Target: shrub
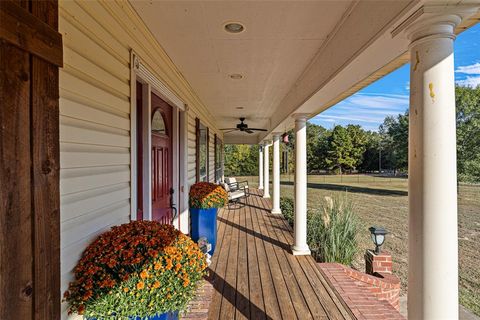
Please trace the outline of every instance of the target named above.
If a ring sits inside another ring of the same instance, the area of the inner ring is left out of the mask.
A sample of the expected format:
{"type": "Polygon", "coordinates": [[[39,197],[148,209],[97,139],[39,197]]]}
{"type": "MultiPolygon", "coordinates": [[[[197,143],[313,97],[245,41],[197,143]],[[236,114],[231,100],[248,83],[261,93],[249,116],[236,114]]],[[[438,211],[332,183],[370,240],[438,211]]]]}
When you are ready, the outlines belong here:
{"type": "Polygon", "coordinates": [[[321,204],[321,207],[317,210],[310,212],[308,218],[307,241],[310,247],[315,253],[317,259],[323,262],[337,262],[350,266],[357,251],[357,236],[359,225],[357,218],[354,213],[353,203],[344,196],[343,198],[335,197],[336,198],[325,197],[321,204]]]}
{"type": "Polygon", "coordinates": [[[293,227],[294,221],[294,202],[292,198],[286,197],[281,197],[280,200],[280,208],[282,213],[290,225],[293,227]]]}
{"type": "Polygon", "coordinates": [[[197,281],[201,279],[207,266],[205,256],[191,239],[170,225],[164,225],[154,221],[136,221],[115,227],[100,236],[88,246],[74,270],[75,278],[64,296],[69,305],[69,313],[77,313],[89,318],[108,318],[123,319],[129,316],[138,316],[142,318],[166,312],[183,310],[195,292],[197,281]]]}
{"type": "Polygon", "coordinates": [[[190,208],[206,209],[211,208],[220,208],[224,206],[228,201],[228,195],[224,188],[219,185],[213,183],[205,182],[199,182],[191,186],[189,194],[189,204],[190,208]]]}

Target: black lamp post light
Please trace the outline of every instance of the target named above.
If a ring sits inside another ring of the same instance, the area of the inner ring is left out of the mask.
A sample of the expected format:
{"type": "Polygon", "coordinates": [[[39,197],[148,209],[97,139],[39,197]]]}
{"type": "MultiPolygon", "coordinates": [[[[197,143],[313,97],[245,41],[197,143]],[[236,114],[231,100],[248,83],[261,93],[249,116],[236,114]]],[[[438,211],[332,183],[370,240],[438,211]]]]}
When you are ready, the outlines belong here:
{"type": "Polygon", "coordinates": [[[380,253],[380,248],[383,244],[384,243],[386,234],[388,234],[387,230],[383,228],[379,227],[370,227],[369,230],[371,234],[371,238],[374,243],[376,247],[374,253],[375,251],[375,255],[380,253]]]}

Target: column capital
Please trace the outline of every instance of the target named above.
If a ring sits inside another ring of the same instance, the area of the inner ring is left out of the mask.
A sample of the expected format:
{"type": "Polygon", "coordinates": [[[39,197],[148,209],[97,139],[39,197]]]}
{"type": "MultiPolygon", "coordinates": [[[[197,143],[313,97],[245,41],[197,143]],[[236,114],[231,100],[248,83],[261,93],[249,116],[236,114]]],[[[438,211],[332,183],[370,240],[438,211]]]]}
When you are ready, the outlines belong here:
{"type": "Polygon", "coordinates": [[[478,5],[459,5],[455,6],[431,5],[424,5],[397,26],[391,33],[393,38],[401,34],[412,42],[423,41],[435,38],[448,38],[455,39],[454,28],[465,19],[476,13],[480,8],[478,5]]]}
{"type": "Polygon", "coordinates": [[[309,116],[311,115],[308,113],[295,113],[290,116],[294,119],[296,120],[294,121],[307,121],[309,116]]]}
{"type": "Polygon", "coordinates": [[[272,135],[274,139],[277,138],[281,137],[282,135],[282,133],[280,132],[273,132],[272,135]]]}

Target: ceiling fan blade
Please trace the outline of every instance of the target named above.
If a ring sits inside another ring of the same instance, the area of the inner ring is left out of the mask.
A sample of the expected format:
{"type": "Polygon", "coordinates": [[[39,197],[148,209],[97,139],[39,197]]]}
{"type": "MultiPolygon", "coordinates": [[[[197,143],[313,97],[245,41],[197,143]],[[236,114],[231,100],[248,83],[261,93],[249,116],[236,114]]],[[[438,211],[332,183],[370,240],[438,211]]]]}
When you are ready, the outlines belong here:
{"type": "Polygon", "coordinates": [[[222,128],[224,129],[219,129],[222,130],[238,130],[238,128],[222,128]]]}
{"type": "Polygon", "coordinates": [[[236,129],[231,129],[233,130],[225,131],[224,134],[227,134],[238,130],[236,129]]]}
{"type": "Polygon", "coordinates": [[[267,129],[253,128],[248,128],[248,130],[261,131],[267,131],[267,129]]]}
{"type": "Polygon", "coordinates": [[[244,130],[244,131],[250,134],[255,133],[249,128],[247,129],[244,130]]]}

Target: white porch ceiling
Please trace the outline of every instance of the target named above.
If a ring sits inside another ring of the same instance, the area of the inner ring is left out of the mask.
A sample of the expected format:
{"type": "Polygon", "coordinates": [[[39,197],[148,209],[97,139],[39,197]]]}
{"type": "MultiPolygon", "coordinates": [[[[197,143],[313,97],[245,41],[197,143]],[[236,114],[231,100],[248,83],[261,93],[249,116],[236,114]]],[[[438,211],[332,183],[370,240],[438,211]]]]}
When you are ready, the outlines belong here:
{"type": "MultiPolygon", "coordinates": [[[[298,112],[314,115],[406,62],[407,39],[392,36],[391,30],[423,5],[430,4],[445,7],[476,4],[479,0],[395,0],[275,1],[146,1],[130,0],[134,8],[213,116],[219,128],[235,127],[239,117],[247,117],[246,123],[251,127],[268,129],[268,133],[249,134],[241,132],[227,133],[224,138],[225,143],[255,143],[267,137],[272,130],[281,131],[292,128],[291,113],[298,112]],[[241,22],[245,27],[245,31],[238,34],[227,33],[223,28],[226,22],[241,22]],[[232,80],[228,75],[237,73],[244,75],[242,80],[232,80]]],[[[464,28],[476,22],[470,22],[464,28]]]]}
{"type": "MultiPolygon", "coordinates": [[[[270,128],[270,119],[282,99],[295,83],[350,6],[353,1],[288,1],[284,2],[242,1],[131,1],[133,6],[162,46],[215,118],[220,128],[233,127],[239,122],[238,117],[245,116],[249,127],[270,128]],[[239,34],[229,34],[224,29],[224,24],[231,21],[241,22],[245,27],[245,31],[239,34]],[[240,80],[229,79],[229,74],[240,73],[245,77],[240,80]],[[244,107],[240,111],[237,107],[244,107]]],[[[226,135],[237,139],[248,134],[237,132],[226,135]]]]}

